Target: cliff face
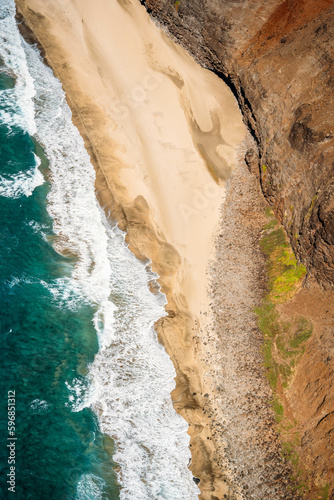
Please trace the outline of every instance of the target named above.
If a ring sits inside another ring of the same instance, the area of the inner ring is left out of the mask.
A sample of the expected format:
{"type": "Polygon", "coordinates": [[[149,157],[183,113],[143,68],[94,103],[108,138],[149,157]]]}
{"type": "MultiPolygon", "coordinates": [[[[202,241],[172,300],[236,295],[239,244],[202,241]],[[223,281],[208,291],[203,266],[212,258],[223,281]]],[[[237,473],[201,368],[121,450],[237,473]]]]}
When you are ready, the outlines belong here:
{"type": "Polygon", "coordinates": [[[230,85],[238,100],[246,122],[254,137],[258,147],[247,152],[246,160],[252,172],[258,176],[264,194],[287,231],[294,251],[307,268],[309,273],[325,286],[334,283],[334,116],[333,109],[334,75],[333,65],[334,53],[334,0],[270,0],[266,2],[242,0],[181,0],[174,3],[167,0],[142,0],[151,14],[167,27],[169,32],[194,55],[201,64],[216,72],[230,85]]]}

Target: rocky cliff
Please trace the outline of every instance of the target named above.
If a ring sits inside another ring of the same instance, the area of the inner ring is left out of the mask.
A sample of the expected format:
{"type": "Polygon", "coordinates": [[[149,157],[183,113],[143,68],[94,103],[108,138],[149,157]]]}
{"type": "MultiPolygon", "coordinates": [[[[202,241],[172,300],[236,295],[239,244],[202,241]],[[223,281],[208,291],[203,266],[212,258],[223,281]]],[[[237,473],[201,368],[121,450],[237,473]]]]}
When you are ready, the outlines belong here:
{"type": "Polygon", "coordinates": [[[230,86],[238,100],[246,122],[257,144],[257,148],[249,150],[245,157],[250,168],[258,177],[264,194],[287,231],[294,251],[307,268],[309,276],[313,276],[325,286],[334,282],[334,175],[334,123],[333,102],[334,80],[333,66],[334,50],[334,0],[269,0],[265,2],[258,0],[180,0],[175,2],[168,0],[142,0],[152,17],[158,19],[179,42],[189,50],[201,64],[217,73],[230,86]]]}

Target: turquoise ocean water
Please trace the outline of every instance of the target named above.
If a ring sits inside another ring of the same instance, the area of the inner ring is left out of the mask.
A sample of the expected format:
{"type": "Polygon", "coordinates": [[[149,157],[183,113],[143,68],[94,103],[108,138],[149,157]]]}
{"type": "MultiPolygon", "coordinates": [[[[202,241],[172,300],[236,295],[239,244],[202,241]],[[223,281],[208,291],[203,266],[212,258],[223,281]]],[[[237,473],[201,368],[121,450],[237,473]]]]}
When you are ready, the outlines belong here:
{"type": "Polygon", "coordinates": [[[171,361],[155,337],[154,322],[164,314],[165,296],[160,293],[153,295],[149,290],[149,281],[156,278],[149,266],[136,260],[125,244],[123,233],[107,219],[97,203],[94,190],[94,171],[80,136],[71,121],[71,114],[59,82],[42,62],[36,49],[29,46],[20,38],[14,19],[14,4],[12,0],[0,0],[0,288],[1,398],[0,498],[93,500],[98,499],[150,499],[189,500],[197,497],[198,491],[187,468],[190,456],[186,422],[173,411],[170,397],[175,374],[171,361]],[[8,391],[15,391],[15,495],[8,490],[9,463],[7,399],[8,391]]]}
{"type": "MultiPolygon", "coordinates": [[[[66,298],[58,302],[53,292],[58,280],[70,276],[76,258],[65,258],[55,251],[51,243],[55,236],[52,230],[52,220],[46,209],[46,201],[50,186],[48,180],[48,163],[40,146],[21,128],[0,123],[0,146],[2,195],[0,199],[0,316],[2,365],[3,375],[1,379],[1,420],[3,430],[7,427],[7,391],[14,390],[16,394],[16,494],[18,498],[37,499],[97,498],[103,484],[104,498],[119,498],[119,490],[107,451],[112,452],[112,440],[106,435],[101,434],[96,416],[89,407],[77,412],[72,412],[66,383],[75,379],[85,384],[87,369],[98,350],[98,342],[92,319],[95,309],[87,303],[73,307],[66,307],[66,298]],[[39,184],[29,197],[22,186],[25,178],[33,184],[33,176],[39,184]],[[39,162],[41,175],[36,176],[36,166],[39,162]],[[85,493],[80,495],[80,484],[85,493]]],[[[8,450],[3,446],[1,450],[2,480],[8,472],[8,450]]],[[[5,75],[0,75],[0,89],[7,89],[15,86],[15,81],[5,75]]],[[[4,99],[1,105],[1,111],[11,114],[16,110],[4,99]]],[[[1,481],[1,498],[6,498],[8,485],[1,481]]]]}
{"type": "MultiPolygon", "coordinates": [[[[66,300],[60,308],[52,293],[53,284],[71,272],[73,260],[61,256],[52,248],[52,221],[46,210],[46,198],[49,188],[48,182],[44,182],[29,196],[0,197],[0,222],[1,226],[0,255],[0,292],[1,308],[0,315],[2,366],[4,376],[1,377],[2,428],[6,428],[7,407],[6,400],[7,391],[16,390],[16,461],[17,479],[16,494],[18,498],[40,499],[75,498],[78,484],[84,475],[90,475],[92,499],[94,482],[104,481],[106,498],[118,498],[118,490],[112,468],[106,466],[111,460],[104,448],[109,445],[107,436],[101,434],[96,417],[91,409],[85,408],[79,412],[73,412],[68,404],[67,382],[75,378],[84,382],[88,364],[92,362],[98,349],[97,337],[92,321],[94,310],[88,303],[74,309],[66,307],[66,300]]],[[[36,162],[35,151],[43,158],[41,149],[36,146],[27,133],[14,126],[10,130],[4,125],[0,126],[0,149],[2,182],[25,175],[31,169],[35,169],[36,162]]],[[[7,462],[8,449],[1,447],[2,478],[8,469],[7,462]]],[[[6,484],[1,483],[1,498],[6,498],[6,484]]],[[[42,169],[47,177],[47,163],[44,159],[42,169]]],[[[0,79],[1,84],[8,84],[8,80],[0,79]]]]}

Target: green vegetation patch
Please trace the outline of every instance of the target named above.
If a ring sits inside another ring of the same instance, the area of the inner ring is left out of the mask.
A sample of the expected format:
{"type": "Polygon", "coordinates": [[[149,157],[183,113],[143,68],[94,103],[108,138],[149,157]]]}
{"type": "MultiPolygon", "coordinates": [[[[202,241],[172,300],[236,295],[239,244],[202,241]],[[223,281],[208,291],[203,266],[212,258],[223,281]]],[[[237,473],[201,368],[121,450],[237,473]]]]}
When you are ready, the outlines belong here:
{"type": "Polygon", "coordinates": [[[295,444],[291,442],[283,442],[282,445],[282,454],[284,458],[289,460],[294,465],[298,465],[299,461],[299,456],[295,449],[295,444]]]}
{"type": "MultiPolygon", "coordinates": [[[[291,298],[299,288],[306,273],[305,267],[297,262],[283,229],[275,218],[271,209],[267,207],[265,211],[267,219],[259,245],[267,260],[268,292],[259,306],[255,308],[258,324],[264,338],[263,347],[263,361],[267,377],[273,392],[271,403],[274,411],[276,420],[283,434],[288,433],[282,444],[282,456],[293,464],[295,472],[294,483],[297,490],[308,488],[301,479],[302,475],[299,465],[299,457],[296,450],[298,445],[289,441],[290,426],[288,431],[282,431],[283,424],[291,423],[284,414],[284,409],[279,397],[280,391],[287,387],[297,364],[305,349],[305,344],[312,334],[312,325],[305,317],[293,318],[288,322],[282,320],[277,310],[277,305],[285,302],[291,298]]],[[[296,423],[291,424],[294,428],[296,423]]]]}
{"type": "Polygon", "coordinates": [[[292,296],[296,290],[296,286],[306,274],[306,268],[302,264],[298,264],[294,254],[287,240],[286,236],[282,227],[274,229],[278,222],[271,216],[269,221],[265,226],[265,231],[260,241],[260,245],[261,249],[268,259],[267,263],[269,282],[269,291],[270,300],[276,303],[284,302],[292,296]]]}
{"type": "MultiPolygon", "coordinates": [[[[277,249],[289,247],[286,240],[285,234],[282,227],[278,229],[273,231],[266,231],[262,237],[260,241],[260,246],[262,250],[266,255],[270,257],[277,249]]],[[[269,224],[273,222],[272,218],[269,224]]]]}
{"type": "Polygon", "coordinates": [[[306,215],[305,219],[309,219],[311,215],[315,205],[317,198],[317,193],[313,198],[311,202],[310,208],[309,209],[306,215]]]}
{"type": "Polygon", "coordinates": [[[276,304],[285,302],[294,295],[306,273],[305,267],[297,262],[296,258],[289,244],[283,229],[275,218],[271,209],[267,207],[265,212],[268,220],[264,227],[264,231],[260,241],[261,250],[267,257],[268,291],[260,306],[255,309],[259,327],[264,337],[263,351],[265,368],[271,387],[275,392],[279,376],[283,387],[286,387],[289,379],[298,360],[304,351],[303,345],[312,334],[312,325],[304,318],[295,319],[290,323],[282,322],[276,309],[276,304]]]}
{"type": "Polygon", "coordinates": [[[283,407],[278,398],[277,395],[275,395],[272,400],[272,404],[275,414],[277,423],[278,421],[279,423],[282,419],[284,415],[284,411],[283,407]]]}
{"type": "Polygon", "coordinates": [[[274,228],[278,223],[279,222],[275,219],[273,219],[269,221],[264,227],[265,230],[269,230],[274,228]]]}
{"type": "Polygon", "coordinates": [[[280,328],[277,320],[278,318],[278,313],[275,308],[275,306],[272,302],[268,300],[264,300],[260,306],[255,308],[255,312],[258,318],[258,323],[261,331],[265,337],[274,337],[280,332],[280,328]]]}
{"type": "Polygon", "coordinates": [[[266,370],[266,374],[271,387],[274,390],[276,390],[278,378],[278,366],[272,355],[273,341],[270,339],[266,339],[263,345],[264,366],[266,370]]]}
{"type": "Polygon", "coordinates": [[[313,328],[312,324],[304,318],[300,318],[297,323],[297,328],[294,334],[292,339],[290,340],[289,344],[291,348],[299,348],[301,345],[303,343],[310,338],[311,334],[312,334],[313,328]]]}
{"type": "Polygon", "coordinates": [[[330,484],[326,484],[322,489],[320,492],[321,497],[321,500],[328,500],[329,496],[330,484]]]}

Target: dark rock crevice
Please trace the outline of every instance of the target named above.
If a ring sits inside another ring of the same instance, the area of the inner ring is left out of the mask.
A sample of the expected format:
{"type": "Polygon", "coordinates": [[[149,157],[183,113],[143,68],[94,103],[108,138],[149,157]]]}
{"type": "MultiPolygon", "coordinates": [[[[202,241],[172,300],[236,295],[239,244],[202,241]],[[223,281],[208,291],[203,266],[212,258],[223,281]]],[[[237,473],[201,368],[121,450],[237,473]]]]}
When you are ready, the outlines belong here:
{"type": "Polygon", "coordinates": [[[260,150],[261,145],[256,123],[256,119],[253,113],[252,106],[249,100],[246,96],[245,89],[240,85],[240,81],[235,81],[228,73],[224,73],[216,69],[212,69],[212,72],[216,74],[230,89],[237,101],[242,111],[246,126],[247,126],[249,131],[257,145],[260,150]]]}

